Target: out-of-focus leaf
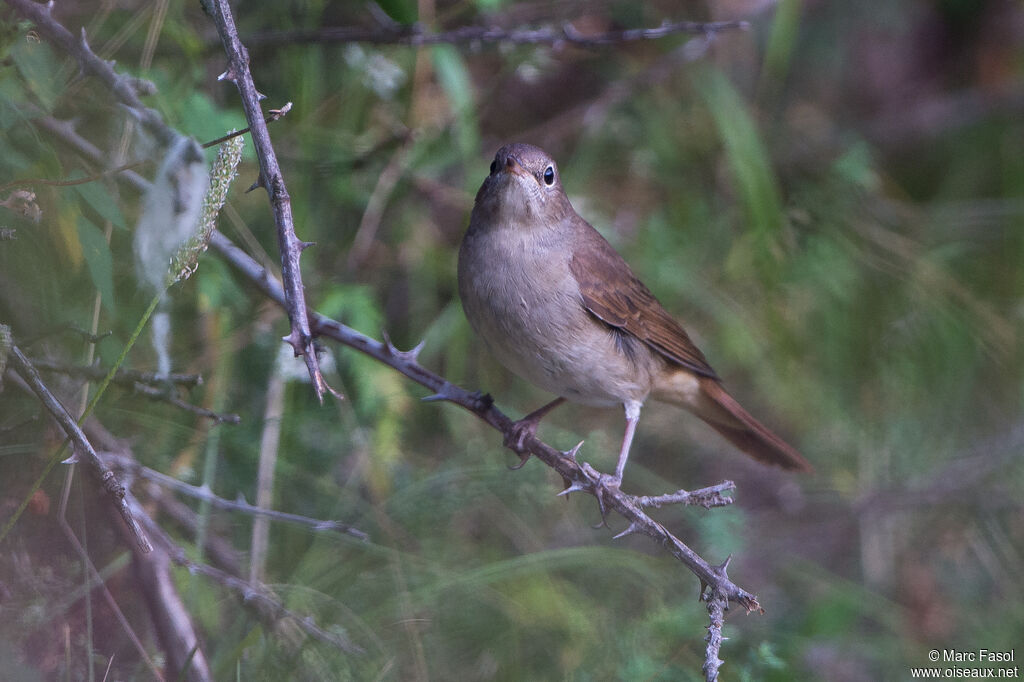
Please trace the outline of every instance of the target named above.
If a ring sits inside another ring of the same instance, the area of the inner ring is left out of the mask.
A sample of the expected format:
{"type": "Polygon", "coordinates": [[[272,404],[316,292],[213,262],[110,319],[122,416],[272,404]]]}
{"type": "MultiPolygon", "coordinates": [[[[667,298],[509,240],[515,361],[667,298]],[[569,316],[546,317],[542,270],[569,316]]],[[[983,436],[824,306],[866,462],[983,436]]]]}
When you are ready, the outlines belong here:
{"type": "MultiPolygon", "coordinates": [[[[109,220],[115,227],[126,229],[126,223],[117,203],[107,190],[106,186],[102,182],[96,181],[73,185],[75,190],[88,206],[97,212],[105,220],[109,220]]],[[[75,171],[70,175],[70,179],[83,178],[84,174],[79,171],[75,171]]]]}
{"type": "Polygon", "coordinates": [[[231,307],[241,307],[246,297],[245,292],[239,287],[235,278],[223,260],[207,254],[201,258],[202,267],[198,268],[196,277],[199,294],[199,302],[202,310],[206,311],[231,307]]]}
{"type": "Polygon", "coordinates": [[[431,49],[432,59],[441,85],[449,99],[456,119],[455,127],[456,141],[464,158],[476,158],[480,144],[478,124],[476,116],[472,80],[461,54],[452,45],[438,45],[431,49]]]}
{"type": "Polygon", "coordinates": [[[761,141],[755,122],[742,98],[724,74],[717,70],[707,68],[697,70],[695,82],[711,114],[724,146],[730,170],[734,179],[753,231],[763,238],[774,234],[782,224],[781,198],[776,179],[769,163],[769,155],[761,141]]]}
{"type": "Polygon", "coordinates": [[[58,61],[48,44],[24,37],[10,50],[10,56],[27,85],[37,99],[43,110],[49,113],[64,90],[66,81],[61,75],[58,61]]]}
{"type": "MultiPolygon", "coordinates": [[[[182,109],[185,114],[182,118],[180,129],[183,134],[193,137],[202,143],[221,137],[231,130],[240,130],[246,126],[246,120],[240,111],[222,109],[217,107],[206,94],[198,91],[192,93],[184,100],[182,109]]],[[[255,153],[251,144],[246,144],[242,153],[248,152],[255,159],[255,153]]]]}
{"type": "Polygon", "coordinates": [[[94,285],[101,295],[103,307],[112,314],[116,313],[115,306],[113,280],[113,268],[111,252],[102,231],[84,216],[80,216],[77,223],[79,239],[81,243],[84,257],[94,285]]]}
{"type": "Polygon", "coordinates": [[[376,3],[389,17],[402,24],[406,25],[410,25],[417,21],[418,17],[417,6],[415,0],[380,0],[376,3]]]}
{"type": "Polygon", "coordinates": [[[771,31],[762,69],[760,89],[775,94],[784,82],[790,66],[791,56],[797,44],[797,35],[800,24],[803,0],[781,0],[777,6],[771,26],[771,31]]]}

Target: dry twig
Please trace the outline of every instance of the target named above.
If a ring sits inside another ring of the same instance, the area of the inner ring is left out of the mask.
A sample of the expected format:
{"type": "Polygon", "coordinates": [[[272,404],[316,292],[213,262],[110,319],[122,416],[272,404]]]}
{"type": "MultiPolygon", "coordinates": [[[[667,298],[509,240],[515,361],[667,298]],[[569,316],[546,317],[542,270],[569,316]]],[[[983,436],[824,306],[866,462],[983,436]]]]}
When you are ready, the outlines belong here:
{"type": "Polygon", "coordinates": [[[130,530],[136,545],[145,553],[152,551],[152,545],[125,501],[126,491],[111,470],[106,467],[79,426],[59,401],[49,390],[42,381],[38,373],[20,349],[12,345],[9,360],[14,370],[19,374],[58,423],[73,445],[76,458],[85,462],[98,478],[107,494],[130,530]]]}
{"type": "Polygon", "coordinates": [[[6,0],[7,4],[23,17],[32,21],[40,35],[49,42],[77,59],[83,71],[96,77],[133,113],[149,132],[164,144],[169,143],[176,134],[164,121],[159,113],[143,104],[138,95],[139,80],[116,73],[113,67],[113,62],[102,59],[93,52],[86,39],[84,30],[78,39],[52,16],[53,1],[43,4],[28,0],[6,0]]]}
{"type": "Polygon", "coordinates": [[[189,484],[150,468],[141,465],[133,458],[111,452],[103,452],[101,457],[128,472],[195,499],[209,503],[214,508],[242,513],[307,527],[315,531],[333,531],[343,533],[364,541],[368,539],[368,534],[348,524],[338,521],[312,518],[253,505],[242,500],[232,501],[215,495],[208,487],[189,484]]]}
{"type": "MultiPolygon", "coordinates": [[[[361,653],[362,649],[334,628],[323,629],[309,616],[304,616],[288,609],[272,591],[264,586],[251,583],[224,570],[190,559],[184,549],[175,543],[129,490],[125,496],[126,503],[154,538],[156,543],[153,560],[145,565],[149,575],[147,582],[155,581],[155,586],[149,595],[155,613],[164,614],[170,624],[177,618],[177,595],[172,583],[164,584],[169,577],[165,563],[170,561],[187,569],[190,573],[202,575],[239,595],[245,604],[254,608],[264,621],[274,626],[287,623],[314,638],[347,653],[361,653]]],[[[91,434],[106,451],[103,456],[113,458],[128,470],[145,474],[145,468],[139,466],[131,452],[94,419],[87,425],[91,434]]],[[[189,649],[175,645],[169,653],[176,656],[189,649]]],[[[137,560],[141,557],[136,553],[137,560]]]]}
{"type": "Polygon", "coordinates": [[[271,45],[305,43],[350,43],[395,44],[415,47],[440,44],[492,43],[547,45],[557,48],[566,45],[588,48],[593,48],[645,40],[655,40],[678,34],[710,35],[729,30],[745,30],[750,26],[746,21],[702,22],[667,22],[657,27],[617,30],[588,34],[579,32],[570,22],[558,27],[549,27],[534,29],[508,29],[491,26],[466,26],[435,33],[418,24],[408,26],[392,22],[373,28],[353,27],[335,27],[307,30],[273,31],[258,33],[246,39],[250,44],[271,45]]]}

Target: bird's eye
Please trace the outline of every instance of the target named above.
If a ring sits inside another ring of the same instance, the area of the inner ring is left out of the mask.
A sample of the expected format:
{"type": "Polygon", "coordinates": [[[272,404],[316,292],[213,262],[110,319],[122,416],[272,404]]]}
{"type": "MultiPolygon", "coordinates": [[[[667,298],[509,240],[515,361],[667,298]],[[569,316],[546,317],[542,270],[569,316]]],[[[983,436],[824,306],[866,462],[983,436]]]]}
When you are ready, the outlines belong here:
{"type": "Polygon", "coordinates": [[[546,185],[550,186],[554,183],[555,175],[553,167],[549,165],[545,170],[543,176],[544,181],[546,185]]]}
{"type": "Polygon", "coordinates": [[[490,165],[490,174],[494,174],[497,168],[497,163],[496,161],[492,161],[490,165]]]}

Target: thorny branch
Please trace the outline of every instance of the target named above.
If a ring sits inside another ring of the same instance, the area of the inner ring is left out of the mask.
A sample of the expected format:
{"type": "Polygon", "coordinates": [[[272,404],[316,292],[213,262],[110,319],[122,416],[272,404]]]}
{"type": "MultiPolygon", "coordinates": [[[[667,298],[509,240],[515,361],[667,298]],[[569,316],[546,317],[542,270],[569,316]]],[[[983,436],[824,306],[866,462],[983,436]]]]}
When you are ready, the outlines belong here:
{"type": "MultiPolygon", "coordinates": [[[[642,508],[658,498],[639,498],[601,485],[600,475],[587,464],[578,464],[574,451],[562,452],[531,436],[523,441],[524,450],[536,456],[570,482],[570,490],[586,491],[599,499],[603,509],[614,510],[630,523],[621,535],[641,533],[651,537],[691,570],[701,582],[702,594],[706,588],[716,591],[729,601],[738,603],[748,611],[760,610],[756,596],[738,587],[726,575],[726,565],[712,566],[659,523],[650,518],[642,508]]],[[[472,393],[454,385],[420,365],[416,360],[422,344],[409,351],[399,351],[387,339],[382,343],[329,318],[312,312],[311,319],[314,333],[337,341],[362,352],[395,369],[433,392],[426,400],[445,400],[461,406],[507,436],[512,432],[513,421],[495,407],[490,396],[472,393]]],[[[215,233],[210,243],[221,255],[270,298],[281,306],[285,306],[285,295],[280,283],[265,269],[220,233],[215,233]]],[[[722,483],[719,492],[726,490],[728,483],[722,483]]]]}
{"type": "Polygon", "coordinates": [[[631,42],[660,39],[677,34],[698,34],[709,35],[733,29],[746,30],[750,25],[744,21],[706,22],[667,22],[657,27],[617,30],[595,33],[582,33],[569,22],[561,26],[535,29],[508,29],[490,26],[466,26],[446,31],[432,32],[419,24],[405,25],[385,19],[381,25],[373,28],[353,27],[336,27],[306,30],[276,31],[260,32],[246,39],[249,43],[262,45],[308,43],[350,43],[395,44],[415,47],[440,44],[493,43],[524,44],[543,44],[558,47],[565,45],[592,48],[631,42]]]}
{"type": "MultiPolygon", "coordinates": [[[[201,386],[203,382],[201,375],[172,373],[162,376],[155,372],[150,372],[120,368],[115,372],[112,383],[131,388],[138,383],[150,385],[172,384],[192,387],[201,386]]],[[[85,366],[64,364],[41,358],[34,358],[30,360],[36,368],[43,371],[49,371],[68,375],[73,377],[97,381],[104,379],[108,372],[106,368],[96,365],[85,366]]]]}
{"type": "Polygon", "coordinates": [[[23,17],[32,21],[41,36],[77,59],[83,72],[87,72],[96,77],[124,104],[157,139],[166,144],[172,140],[175,134],[166,124],[159,113],[143,104],[138,95],[140,81],[117,73],[114,69],[114,62],[104,60],[94,53],[87,42],[84,29],[79,39],[52,17],[53,1],[43,4],[30,0],[6,0],[7,4],[23,17]]]}
{"type": "Polygon", "coordinates": [[[264,96],[256,90],[250,69],[248,52],[239,38],[228,0],[205,0],[204,5],[214,20],[229,60],[228,68],[219,78],[233,82],[239,91],[260,165],[259,183],[268,193],[274,212],[282,263],[286,309],[291,323],[291,332],[285,339],[292,347],[296,357],[303,356],[318,398],[322,402],[327,386],[322,376],[310,329],[299,262],[301,252],[312,244],[298,239],[295,231],[290,198],[276,156],[260,104],[264,96]]]}
{"type": "Polygon", "coordinates": [[[334,531],[344,533],[360,540],[367,540],[368,536],[365,532],[339,521],[317,519],[252,505],[244,501],[234,501],[225,499],[214,494],[208,487],[191,485],[175,478],[139,464],[136,460],[113,453],[101,453],[102,457],[115,463],[117,468],[123,468],[128,472],[159,484],[167,488],[199,500],[207,502],[213,507],[227,511],[233,511],[255,516],[261,516],[274,520],[308,527],[316,531],[334,531]]]}
{"type": "Polygon", "coordinates": [[[223,423],[234,424],[241,424],[241,417],[233,413],[220,413],[188,402],[178,397],[171,386],[158,387],[137,381],[132,387],[134,391],[148,397],[153,400],[165,402],[181,410],[212,421],[215,426],[223,423]]]}
{"type": "Polygon", "coordinates": [[[128,491],[126,498],[131,507],[136,510],[170,560],[194,574],[202,575],[237,593],[246,604],[253,606],[265,616],[279,622],[283,621],[293,624],[312,637],[347,653],[363,653],[362,649],[342,634],[322,628],[314,622],[311,617],[301,615],[286,607],[272,591],[261,585],[254,584],[210,565],[197,562],[189,558],[185,550],[173,542],[160,526],[147,515],[136,498],[128,491]]]}
{"type": "Polygon", "coordinates": [[[79,426],[56,397],[49,390],[42,381],[38,373],[22,352],[17,346],[11,346],[9,358],[13,368],[24,380],[61,427],[74,446],[75,457],[84,461],[97,476],[107,494],[130,530],[135,542],[144,553],[152,552],[152,545],[137,521],[125,500],[126,490],[113,473],[102,461],[79,426]]]}
{"type": "MultiPolygon", "coordinates": [[[[264,621],[276,627],[287,623],[314,638],[348,653],[359,653],[363,650],[334,628],[323,629],[309,616],[304,616],[287,608],[271,590],[261,585],[248,582],[225,570],[192,560],[183,548],[175,543],[170,536],[149,514],[130,490],[126,494],[126,502],[154,538],[156,546],[153,563],[158,564],[162,561],[171,561],[194,574],[202,575],[239,595],[244,603],[254,609],[264,621]]],[[[105,451],[103,456],[112,458],[129,473],[142,472],[132,452],[128,449],[93,418],[86,426],[95,441],[105,451]]],[[[176,597],[173,586],[153,598],[161,601],[170,601],[171,608],[176,597]]],[[[159,579],[161,574],[160,566],[152,566],[154,578],[159,579]]],[[[182,647],[172,647],[172,653],[181,651],[182,647]]],[[[159,608],[168,609],[168,604],[161,604],[159,608]]]]}
{"type": "Polygon", "coordinates": [[[716,682],[718,678],[718,671],[723,662],[719,657],[720,648],[723,640],[722,629],[724,621],[724,613],[728,608],[728,599],[716,589],[712,589],[701,597],[707,604],[707,608],[710,620],[708,627],[708,633],[705,638],[706,645],[705,660],[702,666],[706,682],[716,682]]]}
{"type": "MultiPolygon", "coordinates": [[[[153,372],[144,372],[136,370],[118,369],[111,382],[158,401],[163,401],[192,414],[211,420],[217,424],[223,423],[238,424],[242,420],[237,414],[223,414],[186,402],[175,394],[174,385],[197,386],[202,384],[201,376],[193,374],[171,374],[163,377],[153,372]]],[[[46,360],[35,360],[31,361],[37,369],[65,374],[70,376],[92,380],[102,380],[108,372],[98,365],[90,366],[73,366],[46,360]]]]}
{"type": "MultiPolygon", "coordinates": [[[[232,64],[224,76],[232,79],[241,91],[261,162],[261,185],[268,188],[278,224],[291,229],[290,240],[283,229],[279,231],[288,289],[283,288],[269,273],[217,232],[211,243],[266,294],[293,315],[293,331],[288,340],[304,354],[314,380],[320,375],[312,348],[312,335],[323,335],[360,350],[435,392],[429,399],[446,400],[462,406],[504,434],[509,434],[513,422],[493,406],[491,397],[465,391],[419,365],[415,358],[421,347],[401,353],[387,339],[383,344],[322,316],[314,315],[306,337],[295,318],[309,320],[298,275],[298,254],[307,245],[294,236],[290,204],[264,124],[252,125],[254,116],[261,121],[258,102],[261,97],[254,87],[247,66],[247,52],[238,40],[229,11],[214,12],[232,64]],[[269,152],[270,168],[265,162],[263,151],[269,152]]],[[[575,450],[563,453],[532,437],[524,442],[525,449],[559,472],[571,484],[569,489],[587,491],[599,499],[603,513],[612,508],[630,523],[622,534],[643,533],[656,540],[700,579],[702,599],[707,600],[710,619],[704,672],[708,681],[717,679],[723,617],[730,601],[738,603],[748,611],[761,609],[755,596],[733,584],[726,574],[728,560],[717,567],[709,564],[664,527],[648,517],[642,508],[670,503],[699,504],[709,507],[729,502],[720,494],[733,488],[729,482],[695,492],[680,491],[668,496],[634,497],[601,485],[601,476],[590,467],[575,460],[575,450]]],[[[392,30],[391,38],[375,30],[365,41],[418,45],[445,42],[495,41],[591,46],[655,38],[682,32],[703,33],[709,38],[721,30],[747,27],[743,21],[717,24],[666,24],[660,28],[582,36],[569,25],[561,30],[507,31],[500,29],[467,28],[440,34],[426,34],[419,28],[392,30]]],[[[271,595],[253,593],[249,583],[190,561],[178,547],[172,558],[194,572],[203,573],[266,605],[271,611],[294,619],[305,631],[346,650],[357,650],[348,640],[318,629],[307,619],[300,619],[280,605],[271,595]]],[[[76,134],[72,125],[46,118],[36,123],[45,126],[73,147],[99,161],[103,155],[96,147],[76,134]]],[[[87,57],[106,67],[105,82],[134,88],[132,79],[119,80],[108,63],[93,55],[84,40],[80,44],[58,43],[82,61],[87,57]]],[[[53,22],[48,10],[26,11],[21,7],[38,6],[27,0],[7,0],[11,5],[36,22],[53,22]]],[[[129,170],[119,176],[144,190],[149,183],[129,170]]],[[[144,520],[158,532],[163,532],[147,515],[144,520]]],[[[208,0],[225,10],[226,0],[208,0]]],[[[139,505],[129,491],[126,498],[133,506],[139,505]]],[[[353,33],[347,39],[358,39],[353,33]]]]}

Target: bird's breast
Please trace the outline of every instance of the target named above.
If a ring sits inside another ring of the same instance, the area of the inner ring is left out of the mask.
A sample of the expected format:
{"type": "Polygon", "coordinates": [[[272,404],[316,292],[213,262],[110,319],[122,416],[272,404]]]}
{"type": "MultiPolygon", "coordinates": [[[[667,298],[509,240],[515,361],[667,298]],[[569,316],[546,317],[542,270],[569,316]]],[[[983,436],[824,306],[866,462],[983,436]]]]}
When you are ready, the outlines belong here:
{"type": "Polygon", "coordinates": [[[571,247],[558,241],[557,235],[539,236],[516,230],[481,231],[469,229],[459,253],[459,291],[469,323],[500,362],[517,375],[550,392],[584,404],[613,405],[629,400],[643,400],[650,390],[652,357],[646,346],[633,339],[626,339],[590,314],[584,307],[578,285],[570,270],[571,247]]]}

